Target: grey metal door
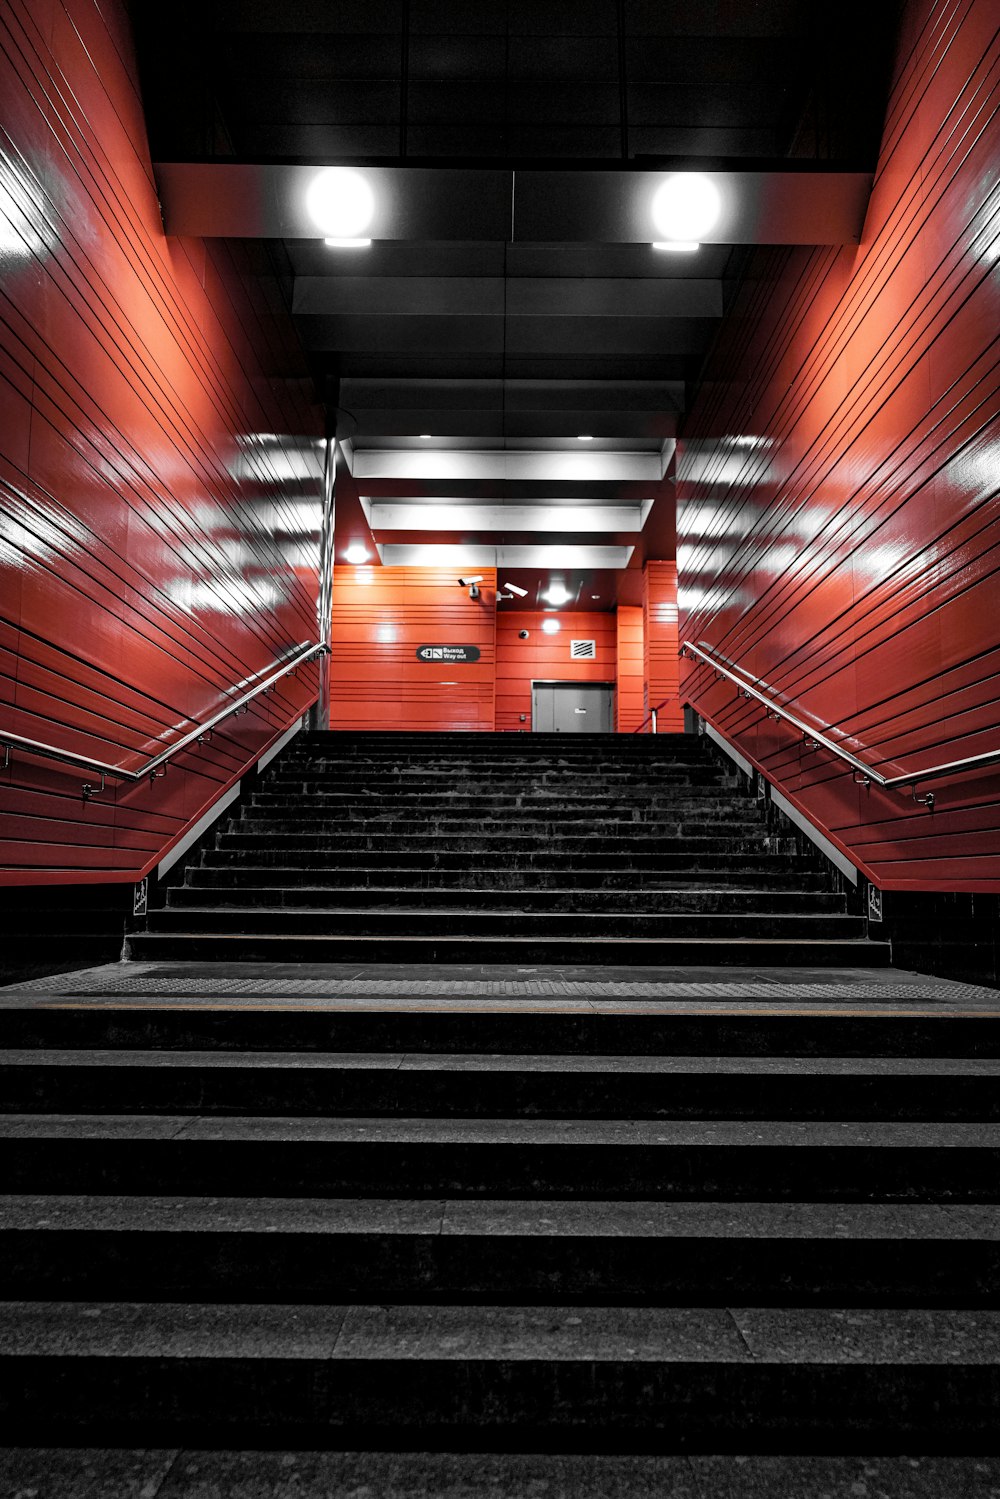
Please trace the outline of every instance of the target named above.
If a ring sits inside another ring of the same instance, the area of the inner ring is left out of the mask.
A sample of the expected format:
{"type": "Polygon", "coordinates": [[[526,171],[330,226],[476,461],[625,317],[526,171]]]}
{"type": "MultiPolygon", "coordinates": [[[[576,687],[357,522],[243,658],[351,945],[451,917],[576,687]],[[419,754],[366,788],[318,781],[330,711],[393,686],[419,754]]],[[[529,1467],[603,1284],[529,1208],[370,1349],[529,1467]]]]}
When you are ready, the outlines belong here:
{"type": "Polygon", "coordinates": [[[613,729],[613,685],[603,683],[551,682],[533,682],[532,687],[532,730],[536,732],[571,732],[610,733],[613,729]]]}

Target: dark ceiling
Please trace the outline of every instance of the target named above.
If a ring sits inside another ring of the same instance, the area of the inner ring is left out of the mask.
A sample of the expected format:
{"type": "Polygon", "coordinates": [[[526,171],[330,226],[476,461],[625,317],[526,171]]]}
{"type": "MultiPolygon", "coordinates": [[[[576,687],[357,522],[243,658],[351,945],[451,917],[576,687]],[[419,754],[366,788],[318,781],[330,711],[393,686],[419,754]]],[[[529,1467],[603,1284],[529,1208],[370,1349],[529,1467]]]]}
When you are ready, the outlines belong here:
{"type": "Polygon", "coordinates": [[[896,7],[890,0],[840,0],[836,5],[810,0],[171,0],[171,4],[134,6],[154,159],[175,160],[228,156],[248,160],[539,160],[660,163],[665,159],[817,159],[872,166],[884,107],[888,45],[895,33],[896,7]]]}
{"type": "MultiPolygon", "coordinates": [[[[172,0],[166,5],[136,0],[133,13],[153,161],[622,171],[874,169],[899,7],[890,0],[563,0],[172,0]]],[[[318,239],[292,238],[270,245],[291,290],[291,303],[321,394],[357,448],[384,451],[425,444],[428,431],[441,448],[537,449],[572,446],[583,431],[604,451],[660,452],[676,430],[749,251],[739,244],[706,244],[693,256],[656,254],[647,243],[514,243],[510,238],[376,241],[368,251],[332,251],[318,239]]],[[[641,552],[660,555],[671,534],[664,507],[655,507],[641,552]]],[[[420,484],[371,486],[375,498],[419,498],[420,484]]],[[[502,502],[531,495],[499,481],[482,492],[502,502]]],[[[614,484],[600,493],[604,504],[633,491],[614,484]]],[[[453,492],[430,479],[424,492],[439,498],[453,492]]]]}

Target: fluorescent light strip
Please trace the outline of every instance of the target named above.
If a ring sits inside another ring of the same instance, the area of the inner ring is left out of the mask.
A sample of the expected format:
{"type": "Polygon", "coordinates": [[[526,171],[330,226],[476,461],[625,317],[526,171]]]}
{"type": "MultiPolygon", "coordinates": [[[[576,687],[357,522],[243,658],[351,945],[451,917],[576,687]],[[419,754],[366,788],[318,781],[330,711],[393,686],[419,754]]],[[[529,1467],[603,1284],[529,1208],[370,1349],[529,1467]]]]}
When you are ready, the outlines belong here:
{"type": "Polygon", "coordinates": [[[355,452],[353,472],[356,479],[444,480],[475,481],[495,479],[516,481],[601,483],[621,481],[658,483],[662,476],[660,453],[589,451],[555,452],[484,450],[388,450],[362,449],[355,452]]]}
{"type": "Polygon", "coordinates": [[[557,545],[513,546],[440,544],[383,544],[378,547],[384,566],[440,566],[459,569],[466,568],[501,567],[512,568],[528,567],[578,569],[620,569],[627,566],[634,550],[634,546],[563,546],[557,545]]]}
{"type": "Polygon", "coordinates": [[[470,533],[496,531],[548,532],[639,533],[653,503],[649,500],[633,506],[588,505],[584,504],[552,506],[546,504],[514,505],[444,503],[369,500],[363,501],[366,517],[372,529],[382,533],[396,531],[421,531],[470,533]]]}

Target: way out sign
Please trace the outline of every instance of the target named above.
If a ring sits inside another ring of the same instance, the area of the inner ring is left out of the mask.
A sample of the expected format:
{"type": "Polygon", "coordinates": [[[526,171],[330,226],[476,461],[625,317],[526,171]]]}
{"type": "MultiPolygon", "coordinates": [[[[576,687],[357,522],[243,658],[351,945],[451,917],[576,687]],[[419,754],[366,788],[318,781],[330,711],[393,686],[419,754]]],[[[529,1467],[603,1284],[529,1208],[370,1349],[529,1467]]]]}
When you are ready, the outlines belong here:
{"type": "Polygon", "coordinates": [[[478,647],[471,645],[423,645],[416,649],[416,657],[421,661],[440,663],[455,664],[479,661],[481,652],[478,647]]]}

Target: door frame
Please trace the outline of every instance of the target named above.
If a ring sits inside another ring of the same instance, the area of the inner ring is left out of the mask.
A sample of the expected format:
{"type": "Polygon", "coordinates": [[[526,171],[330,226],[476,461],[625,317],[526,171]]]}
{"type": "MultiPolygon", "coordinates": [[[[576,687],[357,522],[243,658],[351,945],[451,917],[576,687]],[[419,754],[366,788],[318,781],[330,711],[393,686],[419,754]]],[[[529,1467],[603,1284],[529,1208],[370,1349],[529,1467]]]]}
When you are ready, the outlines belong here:
{"type": "Polygon", "coordinates": [[[536,686],[573,687],[603,687],[611,690],[611,715],[612,725],[610,732],[615,733],[614,725],[616,716],[615,709],[615,697],[617,690],[617,682],[613,680],[602,680],[598,681],[583,679],[539,679],[531,678],[530,682],[531,696],[531,715],[530,732],[536,732],[534,723],[535,711],[534,691],[536,686]]]}

